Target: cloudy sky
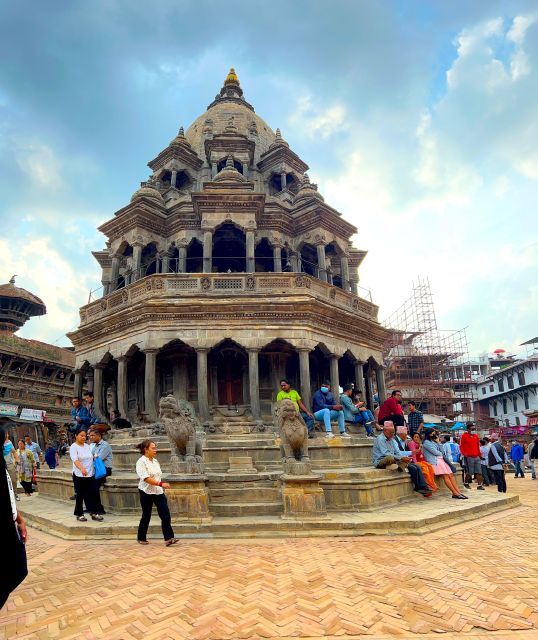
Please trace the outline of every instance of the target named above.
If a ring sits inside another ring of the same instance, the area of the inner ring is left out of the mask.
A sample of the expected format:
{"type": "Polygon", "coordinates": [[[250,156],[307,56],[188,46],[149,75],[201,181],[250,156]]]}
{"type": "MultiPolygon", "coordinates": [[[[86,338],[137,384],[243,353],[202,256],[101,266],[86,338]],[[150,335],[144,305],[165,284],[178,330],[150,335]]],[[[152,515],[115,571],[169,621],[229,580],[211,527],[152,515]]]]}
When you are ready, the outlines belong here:
{"type": "Polygon", "coordinates": [[[96,227],[126,203],[149,171],[145,164],[170,142],[180,125],[188,126],[211,102],[231,66],[235,67],[247,99],[272,128],[280,127],[291,147],[311,166],[310,174],[327,201],[359,228],[355,244],[370,251],[361,269],[361,286],[370,289],[384,319],[411,295],[414,280],[428,277],[434,296],[439,326],[449,330],[466,327],[472,353],[511,348],[538,333],[538,6],[535,0],[382,0],[305,0],[262,2],[161,0],[156,4],[123,0],[81,0],[74,2],[29,0],[24,9],[9,0],[0,0],[0,281],[16,273],[18,284],[40,295],[47,304],[48,316],[30,321],[20,335],[68,345],[64,333],[77,327],[78,309],[100,283],[100,273],[90,252],[105,245],[96,227]]]}

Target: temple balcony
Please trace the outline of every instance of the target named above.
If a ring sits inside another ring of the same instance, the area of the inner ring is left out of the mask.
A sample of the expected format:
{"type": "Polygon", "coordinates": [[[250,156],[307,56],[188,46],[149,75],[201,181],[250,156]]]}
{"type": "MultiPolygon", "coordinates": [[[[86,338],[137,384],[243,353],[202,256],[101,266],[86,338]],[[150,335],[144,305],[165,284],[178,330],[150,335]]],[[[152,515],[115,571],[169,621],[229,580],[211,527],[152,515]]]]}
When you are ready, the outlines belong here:
{"type": "Polygon", "coordinates": [[[295,298],[302,301],[306,298],[316,300],[354,314],[369,321],[378,322],[378,306],[369,301],[354,294],[303,273],[283,273],[266,272],[262,273],[182,273],[154,274],[143,278],[82,307],[80,311],[81,328],[95,321],[146,300],[179,300],[196,302],[196,299],[249,299],[258,298],[265,303],[270,299],[295,298]]]}

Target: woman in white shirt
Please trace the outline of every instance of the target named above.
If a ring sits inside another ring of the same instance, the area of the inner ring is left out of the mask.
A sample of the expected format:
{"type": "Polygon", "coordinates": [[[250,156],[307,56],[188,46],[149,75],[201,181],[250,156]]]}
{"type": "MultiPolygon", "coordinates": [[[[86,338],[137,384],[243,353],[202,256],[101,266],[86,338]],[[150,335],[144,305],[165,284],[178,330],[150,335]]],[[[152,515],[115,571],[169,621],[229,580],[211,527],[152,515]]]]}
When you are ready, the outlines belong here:
{"type": "Polygon", "coordinates": [[[78,521],[84,522],[88,521],[83,512],[83,501],[87,510],[91,515],[92,520],[103,521],[103,517],[97,513],[97,508],[98,486],[94,477],[94,470],[93,455],[89,445],[86,442],[86,432],[82,430],[76,436],[75,442],[70,447],[70,456],[73,463],[73,478],[76,495],[76,499],[74,513],[78,521]]]}
{"type": "Polygon", "coordinates": [[[156,457],[157,449],[154,442],[148,439],[141,442],[137,447],[142,455],[136,465],[136,472],[140,479],[138,486],[142,511],[142,515],[139,525],[137,539],[139,544],[148,544],[147,537],[147,532],[151,518],[153,505],[155,505],[161,521],[161,526],[166,546],[170,546],[178,542],[174,535],[171,523],[171,517],[164,489],[170,489],[170,484],[161,482],[162,472],[156,457]]]}

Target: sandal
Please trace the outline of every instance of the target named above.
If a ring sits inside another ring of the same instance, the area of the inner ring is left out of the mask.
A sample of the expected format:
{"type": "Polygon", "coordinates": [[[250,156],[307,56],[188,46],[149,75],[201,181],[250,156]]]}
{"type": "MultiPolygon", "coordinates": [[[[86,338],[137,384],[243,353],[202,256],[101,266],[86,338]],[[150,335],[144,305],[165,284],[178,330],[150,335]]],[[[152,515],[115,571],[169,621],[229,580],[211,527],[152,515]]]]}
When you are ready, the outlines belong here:
{"type": "Polygon", "coordinates": [[[179,542],[179,540],[175,538],[170,539],[165,541],[165,546],[170,546],[175,544],[179,542]]]}
{"type": "Polygon", "coordinates": [[[146,540],[137,540],[138,544],[147,545],[150,543],[146,540]]]}
{"type": "Polygon", "coordinates": [[[77,521],[83,522],[87,522],[87,518],[83,515],[81,516],[77,516],[77,521]]]}

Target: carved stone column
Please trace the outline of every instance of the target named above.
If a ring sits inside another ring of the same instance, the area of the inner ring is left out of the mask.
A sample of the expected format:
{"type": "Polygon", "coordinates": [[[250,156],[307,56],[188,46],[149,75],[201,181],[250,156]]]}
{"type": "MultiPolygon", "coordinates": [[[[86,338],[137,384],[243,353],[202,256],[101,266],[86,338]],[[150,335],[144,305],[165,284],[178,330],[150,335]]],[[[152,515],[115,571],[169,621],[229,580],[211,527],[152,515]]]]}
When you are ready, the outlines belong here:
{"type": "Polygon", "coordinates": [[[352,277],[351,276],[350,283],[350,288],[351,292],[355,295],[358,295],[358,282],[356,278],[352,277]]]}
{"type": "Polygon", "coordinates": [[[377,390],[379,399],[379,403],[382,404],[386,399],[386,394],[385,373],[384,375],[385,367],[382,365],[378,365],[375,371],[377,386],[377,390]]]}
{"type": "Polygon", "coordinates": [[[143,248],[141,243],[133,243],[133,258],[132,256],[133,263],[133,269],[132,280],[133,282],[137,280],[141,277],[141,266],[142,248],[143,248]]]}
{"type": "Polygon", "coordinates": [[[156,358],[158,350],[156,349],[145,349],[145,371],[144,394],[144,411],[147,417],[151,422],[155,422],[157,419],[156,394],[157,381],[156,378],[156,358]]]}
{"type": "Polygon", "coordinates": [[[254,231],[248,230],[246,233],[246,273],[253,273],[255,270],[255,238],[254,231]]]}
{"type": "Polygon", "coordinates": [[[360,392],[362,401],[366,401],[365,391],[364,384],[364,374],[363,367],[364,363],[360,360],[356,360],[354,364],[355,368],[355,382],[357,391],[360,392]]]}
{"type": "Polygon", "coordinates": [[[243,162],[242,164],[243,172],[243,176],[246,178],[248,178],[249,168],[248,162],[243,162]]]}
{"type": "Polygon", "coordinates": [[[168,251],[164,251],[161,255],[161,272],[165,274],[169,273],[170,267],[169,265],[170,261],[170,255],[168,251]]]}
{"type": "Polygon", "coordinates": [[[120,260],[119,256],[113,256],[112,259],[111,269],[110,284],[109,291],[112,292],[116,290],[118,285],[119,273],[120,260]]]}
{"type": "Polygon", "coordinates": [[[337,404],[338,404],[339,400],[339,375],[338,366],[339,356],[335,354],[330,354],[330,371],[331,389],[334,396],[337,404]]]}
{"type": "Polygon", "coordinates": [[[207,421],[209,417],[208,390],[207,359],[208,348],[196,348],[197,358],[197,379],[198,395],[199,413],[202,421],[207,421]]]}
{"type": "Polygon", "coordinates": [[[366,378],[366,382],[367,388],[366,386],[367,399],[366,401],[369,408],[373,411],[374,405],[373,377],[374,373],[371,368],[370,363],[368,366],[368,370],[366,378]]]}
{"type": "Polygon", "coordinates": [[[203,243],[203,267],[204,273],[212,273],[212,249],[213,235],[212,231],[208,230],[204,232],[203,243]]]}
{"type": "Polygon", "coordinates": [[[349,265],[348,256],[344,254],[340,257],[341,276],[342,282],[342,288],[348,292],[350,288],[350,282],[349,265]]]}
{"type": "Polygon", "coordinates": [[[77,397],[81,398],[82,394],[82,387],[83,381],[82,372],[79,368],[74,371],[74,396],[77,397]]]}
{"type": "Polygon", "coordinates": [[[249,370],[249,390],[251,409],[253,419],[257,421],[260,420],[259,380],[258,356],[259,350],[258,348],[248,348],[249,370]]]}
{"type": "Polygon", "coordinates": [[[188,270],[186,269],[187,251],[187,246],[180,245],[178,249],[179,254],[178,261],[178,266],[177,271],[180,273],[184,273],[188,270]]]}
{"type": "Polygon", "coordinates": [[[98,414],[105,417],[105,408],[103,404],[103,372],[104,366],[101,364],[97,364],[93,366],[94,372],[94,387],[93,391],[94,395],[95,408],[98,414]]]}
{"type": "Polygon", "coordinates": [[[281,190],[283,190],[286,188],[287,184],[287,176],[285,172],[281,172],[280,177],[281,186],[281,190]]]}
{"type": "Polygon", "coordinates": [[[172,187],[176,187],[177,175],[177,170],[172,170],[171,181],[171,185],[172,187]]]}
{"type": "Polygon", "coordinates": [[[296,273],[299,272],[299,257],[297,253],[298,252],[290,252],[289,255],[289,259],[291,264],[292,270],[292,272],[296,273]]]}
{"type": "Polygon", "coordinates": [[[128,410],[127,394],[128,392],[127,377],[128,357],[124,355],[117,357],[118,366],[117,383],[117,395],[118,399],[117,408],[123,417],[127,418],[128,410]]]}
{"type": "Polygon", "coordinates": [[[282,272],[282,256],[281,252],[282,248],[280,244],[275,243],[273,246],[273,259],[274,265],[273,269],[276,274],[282,272]]]}
{"type": "Polygon", "coordinates": [[[322,242],[316,245],[317,252],[318,266],[318,275],[319,279],[323,281],[327,281],[326,259],[325,252],[325,246],[322,242]]]}
{"type": "Polygon", "coordinates": [[[305,406],[311,411],[311,395],[310,372],[309,359],[310,349],[306,348],[299,348],[300,381],[301,398],[305,406]]]}

